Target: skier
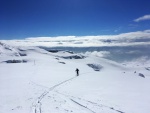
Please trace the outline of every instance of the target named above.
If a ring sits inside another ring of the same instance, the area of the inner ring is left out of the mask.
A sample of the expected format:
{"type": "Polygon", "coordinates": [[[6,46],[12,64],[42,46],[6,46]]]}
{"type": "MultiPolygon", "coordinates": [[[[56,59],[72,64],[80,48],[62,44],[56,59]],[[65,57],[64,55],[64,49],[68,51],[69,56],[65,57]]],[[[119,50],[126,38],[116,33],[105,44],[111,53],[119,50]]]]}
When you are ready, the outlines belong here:
{"type": "Polygon", "coordinates": [[[75,69],[77,76],[79,76],[79,69],[77,67],[76,70],[75,69]]]}

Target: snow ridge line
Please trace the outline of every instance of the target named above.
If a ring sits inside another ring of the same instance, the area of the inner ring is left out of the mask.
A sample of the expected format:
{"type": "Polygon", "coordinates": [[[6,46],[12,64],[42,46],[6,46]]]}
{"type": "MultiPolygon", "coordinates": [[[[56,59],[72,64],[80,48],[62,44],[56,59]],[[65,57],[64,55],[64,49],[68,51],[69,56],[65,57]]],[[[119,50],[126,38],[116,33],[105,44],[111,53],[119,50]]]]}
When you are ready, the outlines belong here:
{"type": "MultiPolygon", "coordinates": [[[[42,103],[41,102],[44,97],[51,91],[57,87],[75,78],[77,78],[75,77],[77,76],[73,77],[64,81],[53,86],[48,89],[48,91],[43,92],[36,100],[36,101],[32,103],[32,109],[33,111],[31,112],[36,113],[42,113],[41,107],[42,103]]],[[[39,86],[41,86],[40,84],[39,86]]],[[[33,83],[33,82],[32,81],[32,83],[33,83]]]]}

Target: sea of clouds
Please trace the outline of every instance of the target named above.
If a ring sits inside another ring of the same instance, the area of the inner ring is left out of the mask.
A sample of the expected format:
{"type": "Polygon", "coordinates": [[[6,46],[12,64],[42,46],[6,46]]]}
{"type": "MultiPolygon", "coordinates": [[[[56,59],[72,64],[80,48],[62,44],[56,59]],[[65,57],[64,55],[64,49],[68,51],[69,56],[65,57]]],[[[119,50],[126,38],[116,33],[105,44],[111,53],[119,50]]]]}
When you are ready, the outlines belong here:
{"type": "Polygon", "coordinates": [[[57,49],[73,51],[75,52],[82,53],[90,54],[106,58],[120,62],[120,61],[133,60],[141,58],[146,60],[150,59],[150,30],[143,30],[145,31],[140,31],[134,32],[124,33],[116,35],[109,35],[89,36],[67,36],[47,37],[33,37],[27,38],[23,40],[0,40],[5,43],[7,43],[14,46],[36,46],[47,49],[57,49]]]}

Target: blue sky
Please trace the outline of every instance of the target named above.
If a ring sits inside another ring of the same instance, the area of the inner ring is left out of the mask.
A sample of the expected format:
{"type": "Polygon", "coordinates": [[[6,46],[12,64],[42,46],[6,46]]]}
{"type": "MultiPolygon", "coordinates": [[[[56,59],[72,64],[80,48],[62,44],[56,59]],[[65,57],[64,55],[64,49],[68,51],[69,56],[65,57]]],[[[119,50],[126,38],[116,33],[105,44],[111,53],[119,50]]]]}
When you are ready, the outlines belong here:
{"type": "Polygon", "coordinates": [[[0,39],[21,39],[29,37],[52,36],[66,36],[71,35],[78,36],[101,35],[110,35],[144,30],[150,29],[150,0],[0,0],[0,39]]]}

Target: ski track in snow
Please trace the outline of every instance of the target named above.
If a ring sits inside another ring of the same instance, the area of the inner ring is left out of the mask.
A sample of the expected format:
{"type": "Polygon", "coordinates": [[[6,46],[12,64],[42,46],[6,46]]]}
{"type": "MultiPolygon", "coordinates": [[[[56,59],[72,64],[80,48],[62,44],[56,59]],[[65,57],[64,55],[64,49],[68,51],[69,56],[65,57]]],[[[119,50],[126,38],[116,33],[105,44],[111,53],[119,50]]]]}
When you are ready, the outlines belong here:
{"type": "MultiPolygon", "coordinates": [[[[108,109],[114,113],[126,113],[120,110],[118,110],[113,107],[108,106],[101,104],[96,103],[91,101],[76,97],[64,94],[57,91],[53,91],[55,92],[60,95],[61,95],[70,100],[70,101],[83,108],[88,112],[95,113],[99,113],[95,111],[90,107],[93,107],[99,109],[104,109],[102,108],[108,109]]],[[[71,78],[66,80],[53,86],[49,88],[45,86],[38,84],[34,82],[31,82],[31,83],[36,85],[37,86],[48,89],[48,91],[44,91],[40,96],[36,98],[34,102],[33,102],[31,107],[32,111],[31,113],[42,113],[42,107],[41,109],[42,103],[43,102],[41,102],[44,97],[46,97],[46,95],[52,91],[57,87],[77,77],[73,77],[71,78]]]]}
{"type": "MultiPolygon", "coordinates": [[[[64,81],[49,88],[48,91],[44,91],[36,100],[36,101],[32,103],[32,113],[42,113],[41,107],[42,103],[41,102],[44,97],[51,91],[55,88],[73,79],[77,77],[73,77],[64,81]]],[[[39,86],[44,87],[44,86],[37,84],[33,82],[32,83],[39,86]]]]}
{"type": "Polygon", "coordinates": [[[55,91],[55,92],[64,96],[68,98],[75,103],[81,106],[82,107],[83,107],[94,113],[96,113],[96,112],[92,110],[87,106],[89,104],[95,107],[103,108],[103,107],[107,109],[109,109],[115,111],[119,113],[125,113],[125,112],[118,110],[113,107],[108,106],[101,104],[96,103],[91,101],[76,97],[64,94],[61,93],[57,91],[55,91]],[[84,103],[85,101],[87,105],[85,105],[82,104],[78,101],[82,101],[84,103]]]}
{"type": "Polygon", "coordinates": [[[85,108],[93,113],[97,113],[93,111],[86,106],[83,105],[72,99],[69,99],[72,101],[82,107],[85,108]]]}

